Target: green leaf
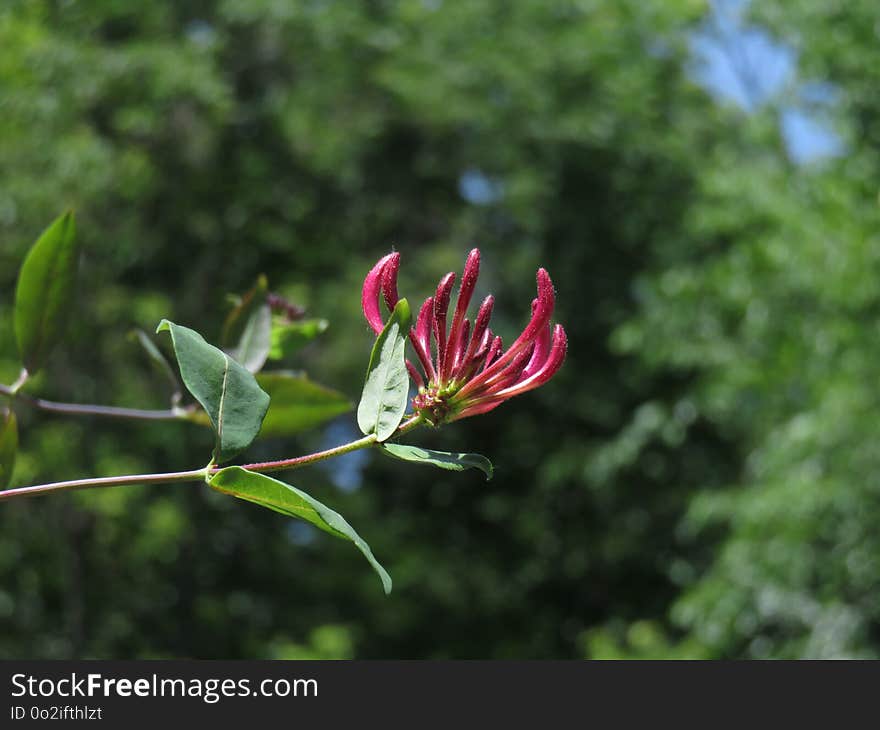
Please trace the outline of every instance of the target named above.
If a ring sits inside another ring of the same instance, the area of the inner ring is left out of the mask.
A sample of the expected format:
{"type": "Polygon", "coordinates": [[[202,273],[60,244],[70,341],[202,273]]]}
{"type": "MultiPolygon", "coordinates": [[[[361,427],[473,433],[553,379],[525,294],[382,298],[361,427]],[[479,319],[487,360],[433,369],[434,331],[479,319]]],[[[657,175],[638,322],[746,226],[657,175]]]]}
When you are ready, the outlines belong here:
{"type": "Polygon", "coordinates": [[[272,323],[271,311],[268,305],[264,303],[252,312],[250,316],[237,346],[231,353],[236,360],[252,373],[256,373],[261,370],[269,355],[271,345],[272,323]]]}
{"type": "Polygon", "coordinates": [[[18,444],[18,436],[17,423],[14,411],[10,408],[4,414],[0,413],[0,489],[6,489],[10,482],[14,468],[18,444]]]}
{"type": "Polygon", "coordinates": [[[306,376],[284,372],[259,373],[256,378],[258,384],[271,398],[270,406],[262,427],[261,436],[281,436],[292,435],[319,425],[350,410],[352,405],[348,398],[341,393],[310,381],[306,376]]]}
{"type": "Polygon", "coordinates": [[[177,377],[168,361],[150,337],[142,329],[134,329],[129,335],[130,339],[137,340],[147,354],[159,374],[168,380],[175,394],[179,396],[180,390],[180,384],[177,377]]]}
{"type": "Polygon", "coordinates": [[[266,277],[261,275],[254,286],[230,313],[224,324],[222,338],[225,347],[237,340],[237,344],[228,351],[236,360],[252,373],[259,372],[265,363],[272,345],[272,314],[267,301],[268,285],[266,277]]]}
{"type": "Polygon", "coordinates": [[[405,344],[410,322],[410,309],[406,299],[400,299],[383,330],[378,337],[372,350],[365,384],[357,412],[358,424],[364,434],[376,434],[377,441],[382,442],[394,433],[406,410],[409,390],[409,377],[405,364],[405,344]]]}
{"type": "Polygon", "coordinates": [[[402,460],[432,465],[439,468],[454,471],[461,471],[471,468],[479,469],[485,474],[487,481],[492,478],[494,469],[490,460],[482,455],[473,453],[454,453],[432,450],[409,445],[384,443],[380,445],[382,452],[402,460]]]}
{"type": "Polygon", "coordinates": [[[220,470],[208,480],[209,486],[218,491],[268,508],[291,517],[302,519],[339,538],[351,541],[364,555],[381,579],[386,594],[391,592],[392,579],[375,558],[369,546],[355,531],[342,516],[307,494],[292,486],[268,476],[234,466],[220,470]]]}
{"type": "Polygon", "coordinates": [[[163,319],[156,332],[170,331],[184,384],[206,411],[216,435],[214,459],[217,463],[225,462],[249,446],[257,436],[269,405],[269,397],[259,386],[251,373],[221,350],[207,343],[197,332],[163,319]]]}
{"type": "Polygon", "coordinates": [[[260,275],[254,285],[247,293],[240,297],[233,297],[234,306],[225,319],[221,333],[221,343],[224,348],[230,348],[240,339],[250,316],[261,304],[265,303],[268,293],[268,283],[265,275],[260,275]]]}
{"type": "Polygon", "coordinates": [[[75,236],[75,224],[73,212],[68,211],[53,222],[41,235],[30,250],[24,261],[19,275],[15,299],[14,322],[20,356],[26,369],[32,374],[40,369],[63,334],[72,305],[75,289],[79,252],[75,236]]]}
{"type": "Polygon", "coordinates": [[[268,356],[271,360],[281,360],[295,353],[326,330],[329,322],[325,319],[310,319],[291,322],[281,317],[276,317],[273,322],[271,338],[271,345],[268,356]]]}

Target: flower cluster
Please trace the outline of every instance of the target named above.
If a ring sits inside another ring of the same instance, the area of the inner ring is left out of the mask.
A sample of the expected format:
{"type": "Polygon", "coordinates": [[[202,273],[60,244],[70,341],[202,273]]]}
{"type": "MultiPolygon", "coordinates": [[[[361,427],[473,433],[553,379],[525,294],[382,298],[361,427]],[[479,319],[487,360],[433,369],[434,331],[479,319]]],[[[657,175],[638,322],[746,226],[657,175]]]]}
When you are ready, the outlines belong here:
{"type": "MultiPolygon", "coordinates": [[[[434,296],[425,299],[409,337],[425,376],[409,360],[406,366],[419,391],[413,400],[413,409],[434,425],[488,412],[510,398],[538,387],[548,381],[560,367],[566,354],[567,338],[562,325],[551,326],[550,321],[555,303],[554,289],[548,273],[542,268],[537,271],[537,297],[532,303],[531,319],[520,335],[507,350],[503,349],[502,338],[494,334],[489,326],[494,300],[491,295],[484,299],[472,324],[466,316],[479,273],[480,251],[474,248],[467,258],[451,323],[447,324],[451,293],[457,276],[452,271],[441,279],[434,296]]],[[[364,282],[362,300],[364,315],[377,335],[383,328],[380,297],[391,311],[398,301],[397,278],[401,255],[395,252],[383,257],[369,272],[364,282]]]]}

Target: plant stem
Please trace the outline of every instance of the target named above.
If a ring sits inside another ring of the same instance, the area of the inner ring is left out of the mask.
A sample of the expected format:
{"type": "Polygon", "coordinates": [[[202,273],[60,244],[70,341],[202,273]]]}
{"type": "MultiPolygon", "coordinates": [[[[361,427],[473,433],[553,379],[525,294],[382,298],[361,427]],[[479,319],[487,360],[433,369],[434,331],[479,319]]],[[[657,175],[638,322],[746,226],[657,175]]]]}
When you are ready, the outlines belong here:
{"type": "MultiPolygon", "coordinates": [[[[0,502],[17,497],[39,496],[47,493],[97,487],[172,483],[201,480],[219,471],[224,467],[210,466],[199,469],[176,472],[80,479],[17,488],[0,491],[0,502]]],[[[327,450],[289,459],[243,465],[242,468],[256,472],[269,472],[296,468],[372,446],[377,440],[374,434],[327,450]]],[[[394,436],[402,435],[424,422],[421,416],[415,416],[399,426],[394,436]]]]}
{"type": "MultiPolygon", "coordinates": [[[[245,469],[257,472],[270,472],[296,468],[328,459],[371,446],[376,442],[376,436],[372,434],[355,441],[326,450],[303,456],[282,460],[256,463],[241,465],[245,469]]],[[[415,416],[399,426],[393,436],[401,436],[417,426],[424,421],[421,416],[415,416]]]]}
{"type": "Polygon", "coordinates": [[[22,368],[19,376],[15,382],[8,389],[8,394],[12,397],[14,397],[27,381],[29,378],[29,374],[26,368],[22,368]]]}
{"type": "Polygon", "coordinates": [[[242,465],[242,468],[256,472],[264,472],[279,471],[287,469],[292,469],[318,462],[368,447],[374,443],[376,439],[375,435],[369,435],[357,440],[326,450],[307,455],[282,460],[254,463],[242,465]]]}
{"type": "Polygon", "coordinates": [[[86,404],[76,404],[51,401],[33,397],[18,391],[24,381],[21,377],[13,386],[0,385],[0,395],[16,399],[40,410],[71,415],[88,415],[104,417],[144,420],[186,420],[185,412],[180,409],[152,410],[127,408],[86,404]]]}
{"type": "Polygon", "coordinates": [[[51,492],[64,491],[95,487],[107,487],[129,485],[154,484],[161,484],[196,480],[204,478],[207,469],[202,469],[178,472],[81,479],[16,488],[0,491],[0,501],[5,501],[17,497],[36,496],[51,492]]]}

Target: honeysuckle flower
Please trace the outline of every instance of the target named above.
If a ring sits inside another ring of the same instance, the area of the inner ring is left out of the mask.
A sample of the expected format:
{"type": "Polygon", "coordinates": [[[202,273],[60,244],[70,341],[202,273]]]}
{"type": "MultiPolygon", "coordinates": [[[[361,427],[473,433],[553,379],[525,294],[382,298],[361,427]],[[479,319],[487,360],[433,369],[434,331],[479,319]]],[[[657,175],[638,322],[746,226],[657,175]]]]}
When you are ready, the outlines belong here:
{"type": "MultiPolygon", "coordinates": [[[[510,398],[538,387],[548,381],[562,365],[567,349],[567,337],[562,325],[550,323],[555,303],[554,287],[548,273],[541,267],[537,272],[537,296],[532,303],[530,320],[518,338],[504,351],[501,336],[495,336],[489,325],[495,299],[490,295],[483,300],[472,323],[466,316],[479,274],[480,252],[474,248],[467,257],[451,322],[447,325],[448,312],[456,275],[451,271],[440,280],[435,295],[426,298],[408,335],[422,370],[407,360],[407,368],[419,392],[412,401],[413,410],[435,425],[488,412],[510,398]]],[[[380,259],[365,277],[362,294],[363,311],[369,325],[378,335],[384,327],[380,298],[391,311],[398,301],[397,278],[401,254],[394,252],[380,259]]]]}

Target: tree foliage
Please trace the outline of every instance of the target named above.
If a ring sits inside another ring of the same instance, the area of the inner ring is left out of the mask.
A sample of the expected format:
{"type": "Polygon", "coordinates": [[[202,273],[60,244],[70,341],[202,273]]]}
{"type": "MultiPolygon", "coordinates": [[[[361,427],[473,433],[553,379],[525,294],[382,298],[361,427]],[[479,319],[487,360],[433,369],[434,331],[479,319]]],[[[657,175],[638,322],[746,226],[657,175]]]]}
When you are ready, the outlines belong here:
{"type": "MultiPolygon", "coordinates": [[[[474,443],[496,463],[495,478],[422,469],[378,456],[309,474],[316,493],[357,525],[396,582],[388,599],[348,544],[201,489],[111,490],[4,505],[0,513],[0,652],[5,656],[385,657],[770,656],[876,656],[880,618],[876,417],[878,215],[875,8],[866,1],[843,13],[826,0],[761,12],[760,21],[799,51],[804,78],[832,82],[845,156],[813,168],[796,167],[787,157],[774,104],[750,116],[715,102],[689,74],[688,43],[710,9],[698,0],[597,2],[289,2],[278,0],[55,3],[20,0],[0,8],[0,291],[11,291],[20,261],[52,213],[76,208],[83,291],[67,342],[45,365],[46,393],[140,405],[164,382],[125,334],[161,319],[207,321],[206,337],[217,342],[230,308],[219,293],[248,291],[261,274],[335,335],[299,343],[286,362],[314,372],[354,402],[372,340],[359,315],[359,285],[371,262],[395,245],[404,259],[405,291],[428,296],[438,271],[455,269],[475,243],[485,252],[481,285],[496,293],[498,329],[508,338],[522,329],[537,265],[551,271],[570,344],[568,361],[551,388],[443,429],[416,445],[463,453],[474,443]]],[[[192,448],[211,451],[211,434],[195,426],[59,421],[22,411],[14,483],[184,463],[192,448]]],[[[0,299],[0,382],[15,380],[18,361],[7,296],[0,299]]],[[[294,453],[318,441],[289,437],[250,448],[255,460],[279,442],[294,453]]],[[[348,427],[350,414],[327,429],[328,446],[348,427]]]]}

